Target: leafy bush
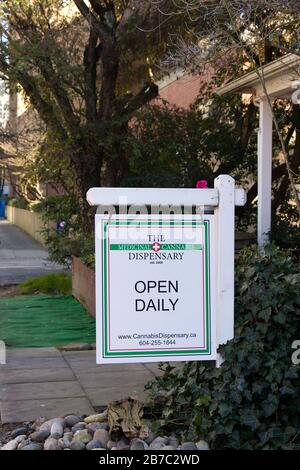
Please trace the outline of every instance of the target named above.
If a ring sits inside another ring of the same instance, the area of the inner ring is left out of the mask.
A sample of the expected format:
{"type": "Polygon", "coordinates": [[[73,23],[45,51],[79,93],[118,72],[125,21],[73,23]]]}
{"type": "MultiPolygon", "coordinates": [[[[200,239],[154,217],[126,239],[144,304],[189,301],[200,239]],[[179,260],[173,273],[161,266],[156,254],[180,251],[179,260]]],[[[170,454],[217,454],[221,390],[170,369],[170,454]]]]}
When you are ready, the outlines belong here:
{"type": "Polygon", "coordinates": [[[76,231],[64,229],[60,231],[51,230],[47,230],[45,234],[45,244],[47,248],[50,260],[60,264],[68,268],[70,268],[72,256],[80,257],[89,267],[93,267],[94,251],[95,251],[93,234],[85,233],[79,227],[76,231]]]}
{"type": "Polygon", "coordinates": [[[257,251],[247,248],[241,253],[236,273],[235,328],[235,338],[218,350],[226,360],[219,369],[197,362],[186,363],[183,369],[179,372],[169,365],[163,366],[165,370],[164,376],[152,384],[152,392],[156,397],[158,392],[165,397],[162,413],[162,417],[167,425],[190,438],[208,438],[213,448],[256,449],[288,449],[298,447],[300,434],[300,365],[293,365],[291,358],[293,352],[292,343],[300,336],[300,300],[299,293],[300,271],[299,265],[284,252],[271,245],[266,248],[264,255],[260,255],[257,251]]]}
{"type": "Polygon", "coordinates": [[[28,209],[28,203],[25,199],[21,198],[13,198],[8,201],[8,205],[14,207],[22,209],[28,209]]]}
{"type": "Polygon", "coordinates": [[[88,249],[82,253],[80,257],[84,264],[89,268],[93,270],[95,270],[95,250],[93,245],[93,251],[91,254],[88,249]]]}
{"type": "Polygon", "coordinates": [[[79,212],[76,200],[73,195],[65,195],[61,196],[52,196],[39,203],[34,206],[33,210],[39,213],[45,222],[54,221],[60,226],[56,229],[47,229],[47,223],[43,234],[46,246],[49,254],[49,258],[53,261],[69,267],[70,265],[72,256],[82,257],[88,264],[91,258],[90,266],[93,266],[94,246],[94,238],[93,233],[89,233],[80,225],[78,216],[79,212]]]}
{"type": "Polygon", "coordinates": [[[241,143],[242,115],[244,111],[244,107],[240,99],[235,98],[226,99],[214,96],[209,113],[203,101],[200,106],[187,110],[171,106],[163,102],[158,105],[145,106],[137,115],[131,127],[131,132],[128,138],[129,170],[122,183],[123,186],[150,187],[195,187],[197,180],[205,178],[211,187],[215,177],[222,173],[234,175],[237,182],[243,183],[255,168],[256,157],[255,136],[250,139],[249,147],[246,152],[241,143]]]}
{"type": "Polygon", "coordinates": [[[296,206],[289,203],[289,200],[293,200],[293,195],[291,194],[286,199],[282,201],[280,209],[282,209],[277,213],[272,215],[272,227],[270,235],[272,240],[277,245],[283,248],[291,248],[294,250],[300,250],[300,235],[299,237],[300,224],[299,215],[296,206]]]}
{"type": "Polygon", "coordinates": [[[30,294],[41,293],[59,295],[67,295],[71,294],[72,290],[72,282],[71,277],[66,275],[62,273],[52,273],[36,278],[29,278],[23,283],[19,286],[19,290],[21,294],[30,294]]]}
{"type": "Polygon", "coordinates": [[[78,206],[75,198],[71,195],[57,195],[53,196],[48,196],[47,198],[40,201],[33,206],[33,211],[41,214],[41,216],[47,220],[56,220],[54,221],[64,220],[69,221],[74,215],[78,209],[78,206]]]}

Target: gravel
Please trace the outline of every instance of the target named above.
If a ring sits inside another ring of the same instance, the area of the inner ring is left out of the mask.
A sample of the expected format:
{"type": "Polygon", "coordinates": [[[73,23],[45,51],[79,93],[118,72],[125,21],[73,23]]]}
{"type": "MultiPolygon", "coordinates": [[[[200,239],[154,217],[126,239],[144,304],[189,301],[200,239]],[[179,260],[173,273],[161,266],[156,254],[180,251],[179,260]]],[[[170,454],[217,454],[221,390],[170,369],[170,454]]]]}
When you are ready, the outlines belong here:
{"type": "Polygon", "coordinates": [[[105,410],[100,413],[94,415],[86,416],[68,415],[64,417],[59,417],[49,420],[39,417],[35,422],[6,426],[0,425],[0,450],[56,450],[128,450],[132,451],[139,450],[158,450],[169,451],[173,450],[184,451],[192,451],[209,450],[209,444],[204,440],[200,440],[196,442],[180,442],[178,438],[174,433],[170,433],[170,435],[160,436],[155,435],[151,429],[151,423],[146,421],[142,425],[137,431],[136,436],[129,439],[123,435],[117,440],[110,437],[107,412],[105,410]]]}

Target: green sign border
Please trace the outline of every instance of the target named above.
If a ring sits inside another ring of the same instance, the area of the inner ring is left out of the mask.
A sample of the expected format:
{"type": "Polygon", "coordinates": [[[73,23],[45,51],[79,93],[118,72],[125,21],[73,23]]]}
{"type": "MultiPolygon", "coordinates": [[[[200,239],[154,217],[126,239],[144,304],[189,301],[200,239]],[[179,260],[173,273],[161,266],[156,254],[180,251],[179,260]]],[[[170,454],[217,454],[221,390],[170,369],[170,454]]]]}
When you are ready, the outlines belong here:
{"type": "Polygon", "coordinates": [[[182,356],[207,355],[211,354],[211,313],[210,290],[210,264],[209,260],[210,256],[209,229],[210,220],[198,221],[194,219],[180,219],[164,221],[162,220],[144,220],[139,221],[135,219],[118,220],[101,220],[102,242],[102,280],[103,284],[102,288],[103,296],[102,302],[103,308],[103,324],[102,335],[104,348],[103,352],[103,358],[108,357],[125,357],[162,356],[182,356]],[[187,225],[204,226],[204,249],[205,257],[204,261],[205,271],[205,295],[206,337],[207,349],[179,350],[156,350],[128,351],[112,352],[108,350],[108,261],[108,251],[109,247],[107,241],[107,232],[108,226],[113,225],[127,226],[133,223],[136,225],[187,225]]]}

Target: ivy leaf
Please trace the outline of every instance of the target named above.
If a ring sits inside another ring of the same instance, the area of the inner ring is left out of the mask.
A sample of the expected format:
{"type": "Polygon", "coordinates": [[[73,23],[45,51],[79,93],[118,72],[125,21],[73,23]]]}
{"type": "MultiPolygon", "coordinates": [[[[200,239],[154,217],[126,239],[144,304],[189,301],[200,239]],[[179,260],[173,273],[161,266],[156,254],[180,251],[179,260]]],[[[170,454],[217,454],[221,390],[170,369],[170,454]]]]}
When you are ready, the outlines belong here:
{"type": "Polygon", "coordinates": [[[283,395],[293,395],[297,392],[291,387],[287,386],[284,386],[279,389],[279,390],[282,396],[283,395]]]}
{"type": "Polygon", "coordinates": [[[274,414],[278,407],[277,400],[275,402],[273,401],[270,398],[262,402],[262,409],[265,417],[269,417],[273,414],[274,414]]]}
{"type": "Polygon", "coordinates": [[[225,402],[221,402],[219,406],[219,412],[221,417],[224,417],[229,415],[232,411],[232,407],[230,403],[225,402]]]}
{"type": "Polygon", "coordinates": [[[282,313],[280,313],[276,315],[275,314],[274,319],[275,321],[280,324],[283,325],[285,324],[287,319],[286,320],[286,316],[282,313]]]}
{"type": "Polygon", "coordinates": [[[253,410],[249,410],[245,409],[247,410],[241,410],[240,415],[241,420],[241,424],[247,426],[251,428],[251,430],[256,430],[259,426],[260,423],[256,416],[255,412],[253,410]]]}
{"type": "Polygon", "coordinates": [[[268,322],[272,314],[272,310],[270,306],[266,308],[259,313],[258,318],[259,318],[267,322],[268,322]]]}

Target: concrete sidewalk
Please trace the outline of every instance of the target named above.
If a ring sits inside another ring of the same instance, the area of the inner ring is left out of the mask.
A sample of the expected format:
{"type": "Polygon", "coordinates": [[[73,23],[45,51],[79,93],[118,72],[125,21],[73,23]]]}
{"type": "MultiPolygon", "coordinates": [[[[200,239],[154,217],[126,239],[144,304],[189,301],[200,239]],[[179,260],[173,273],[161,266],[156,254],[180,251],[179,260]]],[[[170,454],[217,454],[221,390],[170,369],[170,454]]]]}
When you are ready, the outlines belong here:
{"type": "Polygon", "coordinates": [[[142,400],[145,396],[144,391],[145,384],[155,378],[160,372],[156,364],[96,365],[95,351],[83,351],[61,352],[55,348],[29,348],[7,350],[7,365],[0,365],[0,400],[1,420],[2,424],[23,422],[33,420],[40,416],[50,418],[71,413],[80,414],[90,414],[94,412],[94,407],[105,406],[111,401],[124,398],[133,394],[142,400]]]}
{"type": "Polygon", "coordinates": [[[40,276],[47,273],[55,271],[63,271],[62,267],[47,260],[48,254],[45,248],[19,228],[5,220],[0,220],[0,286],[12,285],[21,283],[29,277],[33,277],[40,276]]]}

